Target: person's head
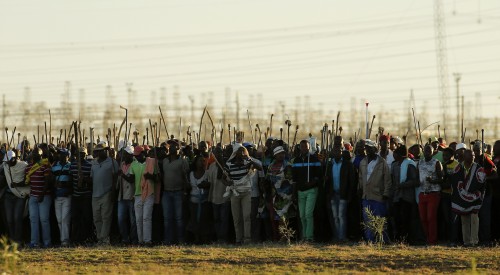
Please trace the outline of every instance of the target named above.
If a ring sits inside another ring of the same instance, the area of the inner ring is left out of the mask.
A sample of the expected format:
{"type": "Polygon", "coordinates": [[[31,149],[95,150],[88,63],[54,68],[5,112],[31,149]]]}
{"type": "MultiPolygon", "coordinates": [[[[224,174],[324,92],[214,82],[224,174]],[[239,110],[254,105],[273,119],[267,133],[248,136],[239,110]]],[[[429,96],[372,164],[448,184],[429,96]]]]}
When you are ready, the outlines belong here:
{"type": "Polygon", "coordinates": [[[389,143],[390,137],[386,135],[381,135],[379,138],[379,143],[381,151],[387,151],[385,150],[389,149],[389,143]]]}
{"type": "Polygon", "coordinates": [[[79,148],[78,151],[79,155],[81,159],[85,159],[85,156],[86,158],[88,152],[86,147],[83,146],[79,148]]]}
{"type": "Polygon", "coordinates": [[[15,152],[11,150],[10,150],[4,155],[3,160],[3,161],[8,163],[10,167],[11,166],[14,166],[17,162],[17,156],[15,152]]]}
{"type": "Polygon", "coordinates": [[[134,147],[131,145],[129,145],[122,149],[123,150],[122,155],[122,161],[128,164],[129,164],[133,161],[134,147]]]}
{"type": "Polygon", "coordinates": [[[365,141],[365,151],[367,156],[371,158],[374,158],[378,152],[376,143],[371,140],[367,139],[365,141]]]}
{"type": "Polygon", "coordinates": [[[452,142],[448,145],[448,149],[449,148],[453,149],[454,152],[456,150],[457,142],[452,142]]]}
{"type": "Polygon", "coordinates": [[[425,157],[426,161],[429,161],[432,157],[434,152],[434,148],[431,144],[427,144],[424,148],[424,159],[425,157]]]}
{"type": "Polygon", "coordinates": [[[449,147],[443,150],[443,159],[445,163],[449,163],[454,160],[454,157],[455,153],[453,149],[449,147]]]}
{"type": "Polygon", "coordinates": [[[133,154],[137,161],[141,162],[141,163],[145,161],[146,155],[146,151],[145,151],[143,146],[135,146],[133,154]]]}
{"type": "Polygon", "coordinates": [[[220,162],[222,162],[223,156],[223,150],[222,146],[217,146],[213,148],[212,152],[217,160],[220,162]]]}
{"type": "Polygon", "coordinates": [[[411,146],[408,151],[409,151],[410,155],[411,153],[415,159],[418,159],[420,156],[422,152],[421,147],[419,144],[415,144],[411,146]]]}
{"type": "Polygon", "coordinates": [[[463,157],[464,160],[463,161],[466,166],[470,166],[474,161],[474,158],[475,156],[473,151],[469,149],[465,149],[467,150],[464,150],[463,157]]]}
{"type": "Polygon", "coordinates": [[[309,154],[310,146],[310,144],[308,140],[302,140],[300,143],[300,154],[304,156],[308,154],[309,154]]]}
{"type": "Polygon", "coordinates": [[[397,150],[395,149],[399,147],[399,146],[404,144],[404,142],[399,136],[395,136],[390,139],[390,148],[392,151],[397,150]]]}
{"type": "Polygon", "coordinates": [[[256,151],[256,149],[254,145],[250,143],[245,143],[243,144],[244,146],[247,150],[250,156],[255,157],[256,151]]]}
{"type": "Polygon", "coordinates": [[[201,155],[196,155],[192,163],[191,168],[192,171],[200,170],[204,170],[205,168],[205,158],[201,155]]]}
{"type": "Polygon", "coordinates": [[[42,149],[38,148],[40,147],[35,147],[32,151],[32,160],[33,162],[37,162],[41,160],[42,158],[43,153],[42,149]]]}
{"type": "Polygon", "coordinates": [[[58,151],[58,159],[60,163],[67,163],[69,161],[70,155],[70,151],[66,149],[61,149],[59,150],[58,151]]]}
{"type": "Polygon", "coordinates": [[[206,141],[200,141],[198,145],[198,150],[201,152],[208,152],[208,145],[206,141]]]}
{"type": "Polygon", "coordinates": [[[481,141],[480,140],[476,140],[473,145],[473,149],[475,156],[480,156],[482,155],[482,151],[483,145],[481,141]]]}
{"type": "Polygon", "coordinates": [[[405,145],[402,145],[400,146],[394,150],[393,155],[395,159],[397,162],[401,162],[406,158],[408,153],[407,149],[405,145]]]}
{"type": "Polygon", "coordinates": [[[355,146],[354,152],[356,156],[365,155],[365,141],[361,139],[362,140],[357,141],[356,145],[355,146]]]}
{"type": "Polygon", "coordinates": [[[247,149],[245,147],[241,146],[234,150],[237,150],[233,152],[235,152],[235,160],[240,161],[245,160],[249,158],[249,154],[247,149]]]}
{"type": "Polygon", "coordinates": [[[285,158],[285,153],[286,155],[284,148],[281,146],[277,146],[273,151],[273,153],[275,160],[280,162],[284,160],[285,158]]]}
{"type": "Polygon", "coordinates": [[[485,152],[490,155],[492,154],[492,150],[493,146],[490,144],[486,144],[486,148],[485,152]]]}
{"type": "Polygon", "coordinates": [[[464,143],[460,143],[456,145],[455,156],[456,159],[460,162],[461,162],[465,159],[463,159],[464,155],[464,152],[467,148],[465,144],[464,143]]]}
{"type": "Polygon", "coordinates": [[[335,160],[338,161],[342,158],[342,147],[340,146],[334,146],[332,149],[332,155],[335,160]]]}
{"type": "Polygon", "coordinates": [[[171,156],[178,156],[180,151],[180,146],[178,142],[174,140],[169,140],[168,143],[168,154],[171,156]]]}
{"type": "Polygon", "coordinates": [[[493,146],[493,155],[496,156],[500,156],[500,140],[496,140],[493,146]]]}
{"type": "Polygon", "coordinates": [[[269,137],[265,142],[265,146],[268,148],[272,148],[274,143],[275,139],[271,137],[269,137]]]}
{"type": "MultiPolygon", "coordinates": [[[[438,150],[439,143],[436,139],[435,141],[433,141],[432,140],[431,145],[433,149],[433,152],[437,150],[438,150]]],[[[425,147],[424,150],[425,152],[425,147]]]]}

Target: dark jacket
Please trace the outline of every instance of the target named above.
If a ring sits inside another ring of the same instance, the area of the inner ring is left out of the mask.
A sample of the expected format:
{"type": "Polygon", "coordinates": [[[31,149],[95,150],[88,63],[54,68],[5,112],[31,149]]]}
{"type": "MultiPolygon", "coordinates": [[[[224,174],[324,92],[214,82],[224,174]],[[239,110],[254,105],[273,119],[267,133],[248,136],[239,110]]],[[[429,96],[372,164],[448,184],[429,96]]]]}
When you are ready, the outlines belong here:
{"type": "Polygon", "coordinates": [[[322,170],[321,163],[318,159],[316,155],[311,154],[308,156],[300,156],[293,159],[292,170],[293,181],[294,181],[297,187],[298,191],[305,191],[313,188],[318,186],[322,178],[322,170]],[[309,181],[311,184],[307,185],[308,173],[309,169],[309,181]]]}
{"type": "MultiPolygon", "coordinates": [[[[340,169],[340,185],[339,194],[341,199],[350,201],[355,192],[357,188],[355,180],[356,174],[355,176],[354,165],[347,159],[342,159],[342,165],[340,169]]],[[[333,184],[333,173],[332,169],[334,159],[329,159],[326,164],[325,190],[328,197],[330,198],[334,195],[333,184]]]]}
{"type": "Polygon", "coordinates": [[[395,203],[401,200],[411,203],[415,203],[415,188],[419,186],[419,175],[416,166],[412,165],[408,165],[407,173],[406,177],[406,181],[401,183],[400,180],[401,167],[401,163],[394,161],[391,166],[392,183],[393,193],[393,198],[395,203]]]}

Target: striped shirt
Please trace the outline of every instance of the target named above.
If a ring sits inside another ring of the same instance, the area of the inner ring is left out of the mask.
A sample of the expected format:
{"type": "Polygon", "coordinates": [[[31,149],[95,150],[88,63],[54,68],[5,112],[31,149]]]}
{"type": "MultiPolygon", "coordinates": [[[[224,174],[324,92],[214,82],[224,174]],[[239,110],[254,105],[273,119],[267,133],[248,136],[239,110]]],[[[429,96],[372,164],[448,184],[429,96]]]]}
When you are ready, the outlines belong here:
{"type": "MultiPolygon", "coordinates": [[[[251,169],[252,166],[249,160],[243,160],[243,163],[238,164],[231,161],[226,162],[225,168],[234,184],[232,187],[236,191],[240,193],[245,192],[250,192],[252,187],[252,177],[255,175],[251,169]]],[[[253,161],[257,162],[256,160],[253,161]]],[[[260,165],[260,160],[259,163],[260,165]]]]}
{"type": "Polygon", "coordinates": [[[56,164],[52,166],[52,172],[55,178],[56,183],[56,187],[55,192],[56,197],[63,197],[68,196],[71,192],[71,177],[70,173],[71,167],[71,163],[69,162],[65,163],[64,165],[59,162],[56,163],[56,164]]]}
{"type": "Polygon", "coordinates": [[[238,164],[231,162],[233,161],[228,161],[225,166],[226,170],[233,181],[236,181],[241,179],[249,173],[251,165],[250,165],[249,161],[245,160],[244,160],[242,164],[238,164]]]}
{"type": "MultiPolygon", "coordinates": [[[[71,163],[71,173],[73,181],[73,196],[76,197],[91,197],[92,195],[91,185],[83,183],[82,181],[82,186],[80,189],[78,186],[78,167],[77,162],[76,160],[71,163]]],[[[83,178],[87,178],[90,177],[90,172],[92,165],[88,160],[82,159],[81,166],[81,173],[83,178]]]]}
{"type": "MultiPolygon", "coordinates": [[[[45,177],[49,175],[50,175],[50,170],[51,170],[50,166],[46,165],[43,165],[30,176],[30,185],[31,187],[30,192],[30,196],[37,197],[48,195],[51,195],[50,188],[45,188],[45,177]]],[[[30,164],[26,169],[26,176],[28,173],[34,164],[30,164]]]]}

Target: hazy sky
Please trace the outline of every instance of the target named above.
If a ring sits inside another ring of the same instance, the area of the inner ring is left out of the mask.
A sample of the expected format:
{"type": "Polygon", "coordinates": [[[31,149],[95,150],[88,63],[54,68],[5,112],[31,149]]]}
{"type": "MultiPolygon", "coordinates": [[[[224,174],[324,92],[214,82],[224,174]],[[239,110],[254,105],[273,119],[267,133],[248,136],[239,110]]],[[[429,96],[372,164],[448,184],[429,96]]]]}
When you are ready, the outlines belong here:
{"type": "MultiPolygon", "coordinates": [[[[244,102],[251,95],[263,94],[265,108],[277,107],[279,100],[293,107],[298,96],[310,95],[312,104],[323,104],[327,110],[349,110],[351,97],[355,96],[359,102],[365,98],[376,108],[388,108],[403,112],[410,90],[414,88],[418,109],[426,102],[431,113],[439,109],[439,96],[437,88],[433,0],[354,0],[350,1],[318,0],[260,0],[90,1],[41,1],[0,1],[0,94],[6,94],[8,100],[22,101],[24,87],[29,86],[32,92],[32,101],[46,100],[50,106],[59,106],[65,80],[72,82],[72,100],[78,100],[77,90],[85,88],[87,102],[104,101],[106,85],[112,85],[117,104],[126,104],[125,83],[132,83],[142,103],[151,103],[151,91],[159,92],[160,87],[166,87],[168,93],[178,84],[185,104],[191,95],[199,105],[203,104],[198,96],[203,92],[213,91],[220,103],[224,102],[225,86],[237,91],[244,102]]],[[[454,115],[456,98],[453,71],[462,73],[461,88],[470,112],[480,110],[483,116],[495,116],[494,108],[500,101],[500,0],[443,0],[446,23],[450,113],[454,115]],[[476,93],[480,93],[482,109],[476,109],[476,93]]]]}

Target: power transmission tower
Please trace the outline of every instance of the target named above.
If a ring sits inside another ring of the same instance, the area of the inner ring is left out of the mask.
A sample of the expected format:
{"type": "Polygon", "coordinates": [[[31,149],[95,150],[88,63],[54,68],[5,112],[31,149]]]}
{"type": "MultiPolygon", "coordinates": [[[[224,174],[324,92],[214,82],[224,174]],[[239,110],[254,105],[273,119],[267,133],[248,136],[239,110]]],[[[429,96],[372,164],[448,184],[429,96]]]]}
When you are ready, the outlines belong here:
{"type": "Polygon", "coordinates": [[[449,93],[448,89],[449,87],[448,71],[446,37],[445,18],[443,9],[442,0],[434,0],[434,19],[435,35],[436,51],[437,65],[438,85],[440,96],[440,101],[442,117],[442,124],[445,128],[447,125],[447,112],[449,93]]]}

